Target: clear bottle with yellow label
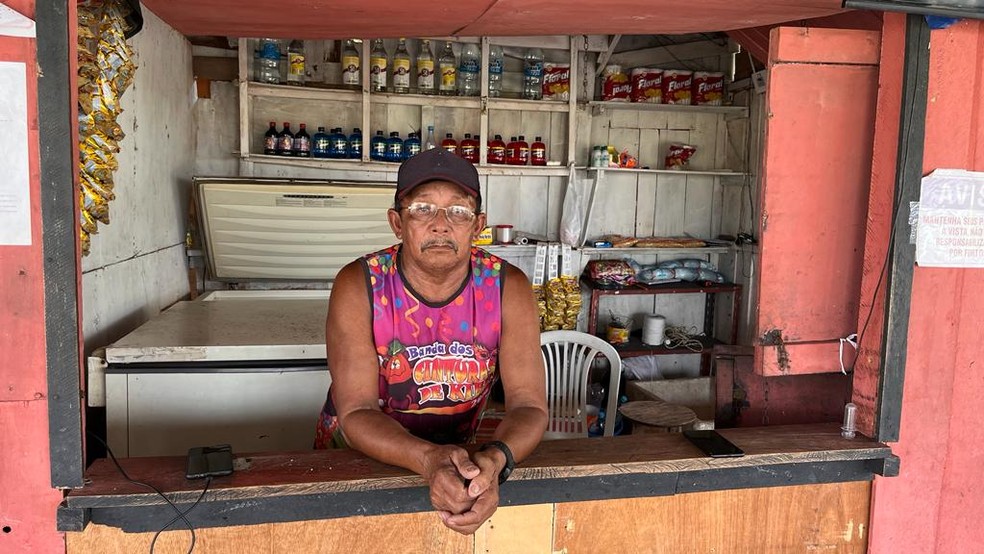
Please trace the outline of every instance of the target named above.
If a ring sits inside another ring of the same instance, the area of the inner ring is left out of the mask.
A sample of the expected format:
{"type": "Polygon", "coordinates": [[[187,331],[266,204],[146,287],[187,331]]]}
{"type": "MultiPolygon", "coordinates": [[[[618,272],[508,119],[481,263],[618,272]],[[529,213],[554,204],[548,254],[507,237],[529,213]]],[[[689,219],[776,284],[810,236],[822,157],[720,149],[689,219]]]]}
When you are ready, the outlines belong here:
{"type": "Polygon", "coordinates": [[[411,72],[411,58],[406,45],[406,39],[401,37],[394,55],[393,62],[392,76],[394,93],[405,94],[410,92],[411,72]]]}
{"type": "Polygon", "coordinates": [[[457,62],[452,47],[452,43],[446,40],[443,52],[439,59],[439,71],[440,75],[439,94],[447,96],[452,96],[456,94],[457,70],[457,62]]]}
{"type": "Polygon", "coordinates": [[[355,47],[354,40],[348,38],[341,56],[342,76],[342,84],[345,88],[356,89],[361,88],[361,58],[359,52],[355,47]]]}
{"type": "Polygon", "coordinates": [[[388,62],[388,56],[383,43],[382,39],[374,39],[370,56],[370,90],[373,92],[386,92],[387,86],[388,62]]]}
{"type": "Polygon", "coordinates": [[[429,40],[426,39],[421,42],[419,51],[416,58],[417,72],[417,92],[420,94],[430,95],[435,94],[436,90],[435,83],[435,66],[429,40]]]}
{"type": "Polygon", "coordinates": [[[291,85],[302,86],[305,84],[305,75],[306,69],[305,56],[303,42],[298,39],[291,41],[288,47],[287,59],[288,63],[287,83],[291,85]]]}

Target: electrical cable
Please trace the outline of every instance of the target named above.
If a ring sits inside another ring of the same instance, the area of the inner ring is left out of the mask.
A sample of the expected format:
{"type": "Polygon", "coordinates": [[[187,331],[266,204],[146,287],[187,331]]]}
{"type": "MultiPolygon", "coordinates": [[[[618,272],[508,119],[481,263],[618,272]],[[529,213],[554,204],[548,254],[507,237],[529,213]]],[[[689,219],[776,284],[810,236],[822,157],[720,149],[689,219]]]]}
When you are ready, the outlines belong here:
{"type": "Polygon", "coordinates": [[[156,487],[150,484],[132,479],[122,467],[109,446],[103,439],[90,431],[86,431],[87,436],[95,439],[104,446],[111,460],[119,472],[123,477],[128,482],[151,490],[160,496],[178,515],[169,522],[155,534],[151,544],[150,551],[153,554],[156,541],[159,535],[179,519],[183,521],[191,533],[191,542],[188,550],[188,554],[193,552],[196,542],[196,535],[194,527],[186,517],[189,512],[198,505],[205,495],[211,482],[211,477],[207,478],[204,489],[198,498],[189,509],[183,512],[162,492],[156,487]]]}

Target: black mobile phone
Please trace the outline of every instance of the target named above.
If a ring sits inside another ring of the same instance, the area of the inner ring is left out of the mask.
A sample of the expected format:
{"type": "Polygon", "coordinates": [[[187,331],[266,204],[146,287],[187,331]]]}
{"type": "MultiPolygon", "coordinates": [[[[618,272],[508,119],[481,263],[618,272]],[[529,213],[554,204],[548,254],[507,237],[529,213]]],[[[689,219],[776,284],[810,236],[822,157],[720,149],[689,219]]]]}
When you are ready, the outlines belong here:
{"type": "Polygon", "coordinates": [[[714,430],[686,430],[682,432],[687,439],[706,454],[712,458],[721,457],[740,457],[744,455],[743,451],[714,430]]]}
{"type": "Polygon", "coordinates": [[[233,459],[230,445],[217,445],[206,447],[197,447],[189,449],[187,462],[186,479],[198,479],[209,477],[229,475],[233,473],[233,459]]]}

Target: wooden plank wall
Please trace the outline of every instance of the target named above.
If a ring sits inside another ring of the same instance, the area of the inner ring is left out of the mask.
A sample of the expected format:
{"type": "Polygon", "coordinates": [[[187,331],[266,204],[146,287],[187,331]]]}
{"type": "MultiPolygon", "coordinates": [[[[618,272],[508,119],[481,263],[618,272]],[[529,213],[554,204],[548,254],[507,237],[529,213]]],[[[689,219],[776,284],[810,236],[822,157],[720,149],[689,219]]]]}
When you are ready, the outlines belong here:
{"type": "MultiPolygon", "coordinates": [[[[462,536],[444,528],[435,513],[425,513],[205,529],[198,530],[196,551],[204,554],[251,552],[324,552],[444,552],[485,554],[566,552],[570,554],[600,551],[644,553],[741,552],[801,552],[862,553],[866,549],[870,487],[868,482],[720,491],[672,496],[503,507],[472,536],[462,536]]],[[[148,550],[153,533],[128,534],[102,525],[91,524],[83,533],[68,533],[67,553],[140,552],[148,550]]],[[[190,539],[188,531],[167,531],[156,544],[159,552],[185,551],[190,539]]]]}

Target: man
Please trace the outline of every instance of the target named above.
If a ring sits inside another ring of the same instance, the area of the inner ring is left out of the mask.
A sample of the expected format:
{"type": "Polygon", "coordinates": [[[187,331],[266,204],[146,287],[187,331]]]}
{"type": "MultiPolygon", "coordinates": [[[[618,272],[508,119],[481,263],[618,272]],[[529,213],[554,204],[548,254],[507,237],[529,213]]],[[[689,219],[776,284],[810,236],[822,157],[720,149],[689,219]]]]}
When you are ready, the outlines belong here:
{"type": "Polygon", "coordinates": [[[446,526],[463,534],[472,534],[497,508],[499,483],[511,472],[513,463],[529,456],[540,440],[547,424],[544,369],[539,346],[538,317],[530,283],[522,271],[470,244],[486,224],[477,172],[472,164],[442,149],[431,149],[413,157],[400,166],[394,207],[388,211],[389,224],[401,243],[348,264],[339,272],[333,286],[327,322],[327,345],[332,384],[319,423],[317,447],[347,444],[382,462],[406,468],[423,476],[429,483],[431,501],[446,526]],[[480,413],[497,377],[502,379],[507,411],[493,438],[471,456],[460,445],[474,436],[480,413]]]}

